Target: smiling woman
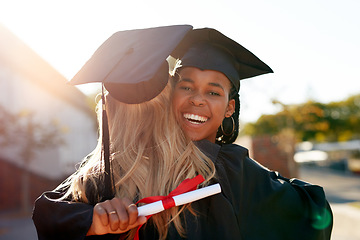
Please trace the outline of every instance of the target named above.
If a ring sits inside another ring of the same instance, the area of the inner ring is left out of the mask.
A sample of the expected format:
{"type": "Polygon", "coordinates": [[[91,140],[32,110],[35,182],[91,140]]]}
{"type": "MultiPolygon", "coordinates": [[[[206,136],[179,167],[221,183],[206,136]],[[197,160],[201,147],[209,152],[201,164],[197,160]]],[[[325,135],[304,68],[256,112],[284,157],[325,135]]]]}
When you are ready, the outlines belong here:
{"type": "Polygon", "coordinates": [[[332,224],[331,210],[320,187],[309,185],[299,180],[289,180],[261,166],[247,157],[247,151],[231,143],[237,138],[239,107],[239,96],[240,80],[273,71],[254,55],[240,45],[213,29],[200,29],[193,32],[192,38],[188,39],[188,49],[177,65],[172,80],[173,85],[172,104],[173,110],[177,120],[184,132],[191,140],[200,142],[206,146],[203,151],[217,153],[215,162],[217,174],[217,178],[223,186],[230,186],[229,190],[224,192],[233,207],[229,213],[218,200],[222,213],[226,219],[223,223],[217,215],[218,226],[223,226],[225,221],[231,236],[220,235],[215,230],[211,236],[215,239],[275,239],[330,239],[332,224]],[[237,226],[228,226],[235,221],[231,220],[233,216],[231,212],[235,212],[234,219],[238,219],[237,226]],[[226,183],[221,181],[226,179],[226,183]],[[217,148],[218,144],[222,147],[217,148]]]}
{"type": "Polygon", "coordinates": [[[183,44],[179,48],[175,50],[175,54],[182,50],[187,49],[179,62],[175,64],[175,68],[172,79],[175,87],[173,102],[173,107],[180,124],[189,135],[190,139],[197,140],[206,139],[212,142],[223,143],[230,143],[234,142],[238,135],[239,127],[239,116],[240,106],[238,93],[240,88],[240,80],[272,72],[272,69],[264,63],[249,51],[239,44],[221,33],[213,29],[199,29],[185,39],[183,44]],[[193,114],[205,117],[207,121],[201,124],[194,124],[183,116],[186,114],[193,114]],[[186,98],[188,103],[197,107],[189,109],[191,105],[184,105],[186,98]],[[188,94],[179,94],[186,90],[188,94]]]}
{"type": "Polygon", "coordinates": [[[175,86],[173,91],[172,102],[173,110],[178,121],[183,130],[191,140],[195,141],[198,140],[206,139],[215,144],[215,141],[218,129],[224,118],[231,117],[235,110],[235,99],[229,99],[231,86],[230,82],[224,74],[220,72],[211,70],[202,70],[192,67],[186,67],[179,72],[178,81],[175,86]]]}

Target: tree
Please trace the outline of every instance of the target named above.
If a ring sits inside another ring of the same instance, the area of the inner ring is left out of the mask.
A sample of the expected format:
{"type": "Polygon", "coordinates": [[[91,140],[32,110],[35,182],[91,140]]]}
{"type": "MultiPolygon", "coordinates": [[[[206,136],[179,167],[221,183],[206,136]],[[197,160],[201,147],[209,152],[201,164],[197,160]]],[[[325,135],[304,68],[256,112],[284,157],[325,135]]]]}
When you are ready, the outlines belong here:
{"type": "Polygon", "coordinates": [[[29,200],[29,171],[27,170],[37,150],[55,146],[63,143],[61,136],[61,129],[57,122],[53,121],[47,124],[43,123],[41,124],[34,121],[34,113],[29,111],[22,111],[18,113],[13,113],[0,106],[0,146],[4,146],[15,145],[20,147],[20,156],[25,169],[23,172],[21,184],[22,198],[22,209],[25,213],[30,209],[29,200]]]}
{"type": "Polygon", "coordinates": [[[245,125],[242,134],[253,135],[277,134],[286,129],[294,129],[297,141],[315,141],[319,142],[328,141],[344,141],[359,138],[360,136],[360,95],[354,95],[343,101],[337,102],[333,102],[326,104],[313,101],[308,101],[304,103],[295,105],[286,105],[276,100],[272,100],[274,104],[281,104],[283,109],[277,113],[272,115],[262,115],[256,122],[245,125]]]}

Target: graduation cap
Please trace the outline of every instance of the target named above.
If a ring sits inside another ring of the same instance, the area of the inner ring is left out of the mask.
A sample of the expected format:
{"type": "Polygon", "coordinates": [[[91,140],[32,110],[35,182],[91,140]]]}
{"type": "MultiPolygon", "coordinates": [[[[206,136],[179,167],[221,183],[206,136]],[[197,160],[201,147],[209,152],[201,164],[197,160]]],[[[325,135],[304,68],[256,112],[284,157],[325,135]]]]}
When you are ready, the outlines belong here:
{"type": "Polygon", "coordinates": [[[159,94],[165,86],[168,80],[168,76],[169,69],[166,59],[177,46],[183,38],[193,27],[189,25],[177,25],[171,26],[121,31],[115,33],[102,44],[71,81],[73,85],[94,82],[102,82],[111,96],[120,101],[126,103],[139,103],[147,101],[153,98],[159,94]]]}
{"type": "Polygon", "coordinates": [[[111,181],[109,131],[105,106],[104,87],[112,97],[119,101],[130,104],[134,104],[148,101],[157,96],[167,84],[169,76],[169,68],[166,60],[170,55],[176,58],[182,59],[182,66],[192,66],[204,69],[210,69],[223,72],[238,89],[240,79],[251,77],[265,73],[272,72],[270,68],[250,52],[237,43],[216,30],[207,28],[193,30],[191,25],[176,25],[170,26],[131,30],[116,32],[101,45],[70,82],[72,85],[96,82],[102,82],[102,159],[104,163],[105,175],[105,199],[113,198],[113,185],[111,181]],[[217,60],[213,62],[209,61],[204,62],[204,57],[217,60]],[[212,48],[210,52],[203,47],[212,48]]]}
{"type": "Polygon", "coordinates": [[[190,32],[182,42],[174,51],[172,55],[177,58],[181,58],[181,67],[191,66],[204,70],[215,70],[224,73],[235,87],[237,91],[239,91],[240,85],[240,80],[256,76],[267,73],[273,73],[272,69],[251,52],[235,41],[229,38],[217,30],[209,28],[204,28],[202,29],[195,29],[190,32]]]}

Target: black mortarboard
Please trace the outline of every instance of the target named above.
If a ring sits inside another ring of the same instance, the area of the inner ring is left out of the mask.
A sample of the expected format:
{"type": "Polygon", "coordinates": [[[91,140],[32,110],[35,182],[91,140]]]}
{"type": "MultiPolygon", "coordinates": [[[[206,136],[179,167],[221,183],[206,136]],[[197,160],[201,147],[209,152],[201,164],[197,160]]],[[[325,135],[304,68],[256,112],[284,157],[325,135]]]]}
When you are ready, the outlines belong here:
{"type": "Polygon", "coordinates": [[[127,103],[140,103],[149,100],[158,95],[165,86],[168,80],[168,66],[166,59],[183,38],[188,31],[193,28],[189,25],[177,25],[171,26],[122,31],[115,33],[102,44],[71,81],[73,85],[94,82],[103,82],[109,93],[117,100],[127,103]]]}
{"type": "Polygon", "coordinates": [[[203,70],[215,70],[224,73],[233,84],[238,92],[240,85],[239,79],[240,80],[264,74],[273,72],[269,66],[268,66],[252,53],[238,43],[214,29],[208,28],[201,29],[195,29],[188,33],[180,45],[176,48],[172,54],[173,57],[181,59],[181,67],[191,66],[199,68],[203,70]]]}

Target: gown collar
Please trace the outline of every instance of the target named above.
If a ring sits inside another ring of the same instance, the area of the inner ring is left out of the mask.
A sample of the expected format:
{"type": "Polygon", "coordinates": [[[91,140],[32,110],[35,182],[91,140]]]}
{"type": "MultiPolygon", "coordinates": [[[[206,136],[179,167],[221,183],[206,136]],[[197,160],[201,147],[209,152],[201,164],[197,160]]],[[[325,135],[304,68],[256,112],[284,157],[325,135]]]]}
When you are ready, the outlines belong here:
{"type": "Polygon", "coordinates": [[[221,147],[220,145],[213,143],[205,139],[198,141],[194,141],[195,145],[208,157],[214,162],[216,161],[217,157],[221,147]]]}

